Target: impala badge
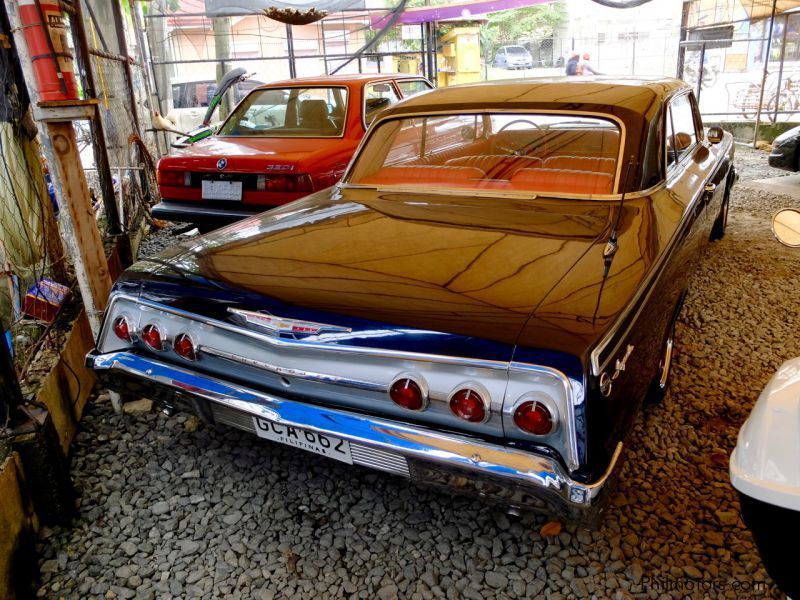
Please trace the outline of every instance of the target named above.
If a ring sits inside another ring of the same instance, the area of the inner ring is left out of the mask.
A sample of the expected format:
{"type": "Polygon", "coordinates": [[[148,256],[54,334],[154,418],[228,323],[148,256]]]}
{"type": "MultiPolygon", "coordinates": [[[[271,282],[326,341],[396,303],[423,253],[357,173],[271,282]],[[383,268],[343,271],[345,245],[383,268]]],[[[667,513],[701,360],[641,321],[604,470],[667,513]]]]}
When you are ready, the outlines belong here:
{"type": "Polygon", "coordinates": [[[603,396],[607,397],[611,394],[613,383],[626,369],[627,362],[634,350],[634,346],[629,344],[626,348],[625,354],[615,362],[615,372],[610,376],[605,372],[602,373],[600,379],[600,390],[603,396]]]}
{"type": "Polygon", "coordinates": [[[251,325],[259,328],[272,335],[290,334],[297,335],[310,335],[335,332],[343,333],[350,332],[351,328],[314,322],[297,320],[280,317],[264,312],[259,312],[228,308],[234,319],[246,325],[251,325]]]}
{"type": "Polygon", "coordinates": [[[226,168],[227,164],[227,160],[225,158],[221,158],[217,161],[216,165],[218,170],[223,170],[226,168]]]}

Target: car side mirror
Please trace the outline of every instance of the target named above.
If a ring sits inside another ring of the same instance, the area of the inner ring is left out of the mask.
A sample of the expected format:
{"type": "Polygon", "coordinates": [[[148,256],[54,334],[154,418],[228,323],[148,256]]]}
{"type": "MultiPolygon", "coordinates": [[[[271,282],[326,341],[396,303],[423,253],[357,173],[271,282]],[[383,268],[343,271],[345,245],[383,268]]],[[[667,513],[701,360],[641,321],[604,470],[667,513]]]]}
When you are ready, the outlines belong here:
{"type": "Polygon", "coordinates": [[[710,143],[715,144],[721,142],[724,136],[724,132],[722,128],[717,126],[709,127],[707,134],[707,138],[710,143]]]}
{"type": "Polygon", "coordinates": [[[789,247],[797,248],[800,247],[800,210],[792,208],[784,208],[775,213],[772,219],[772,230],[774,235],[779,242],[789,247]]]}

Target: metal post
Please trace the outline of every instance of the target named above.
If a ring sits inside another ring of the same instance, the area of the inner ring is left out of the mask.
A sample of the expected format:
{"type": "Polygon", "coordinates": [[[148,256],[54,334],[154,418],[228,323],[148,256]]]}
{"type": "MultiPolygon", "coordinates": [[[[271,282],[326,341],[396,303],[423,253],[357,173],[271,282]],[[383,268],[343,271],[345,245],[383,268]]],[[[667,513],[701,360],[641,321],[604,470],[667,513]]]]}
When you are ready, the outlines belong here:
{"type": "Polygon", "coordinates": [[[774,121],[777,122],[779,106],[780,105],[781,87],[783,72],[787,33],[788,15],[783,15],[784,24],[782,34],[782,38],[780,52],[780,57],[779,68],[776,87],[777,91],[774,114],[774,121]]]}
{"type": "Polygon", "coordinates": [[[426,43],[424,24],[420,22],[420,38],[421,42],[420,59],[420,64],[422,68],[424,75],[435,85],[427,70],[426,53],[427,41],[426,43]]]}
{"type": "Polygon", "coordinates": [[[325,30],[324,21],[319,22],[321,33],[322,47],[324,66],[325,75],[328,75],[329,70],[328,67],[327,51],[325,35],[325,30]]]}
{"type": "Polygon", "coordinates": [[[426,22],[426,31],[428,50],[428,68],[429,78],[432,82],[436,82],[436,49],[435,28],[435,24],[432,22],[426,22]]]}
{"type": "Polygon", "coordinates": [[[15,409],[22,404],[23,400],[19,384],[10,349],[6,342],[6,333],[1,321],[0,323],[0,428],[7,422],[11,425],[11,420],[14,415],[15,409]]]}
{"type": "MultiPolygon", "coordinates": [[[[153,86],[155,81],[155,77],[151,69],[151,62],[148,58],[149,50],[145,41],[141,23],[139,19],[141,16],[141,3],[135,3],[134,0],[129,0],[129,4],[131,13],[136,40],[141,56],[142,68],[144,75],[144,80],[147,97],[147,107],[152,113],[153,109],[153,99],[157,97],[157,93],[154,93],[153,86]]],[[[159,140],[158,135],[154,133],[153,138],[160,153],[159,140]]],[[[165,153],[168,153],[169,149],[167,145],[165,153]]]]}
{"type": "MultiPolygon", "coordinates": [[[[688,40],[688,22],[691,4],[691,0],[684,0],[683,4],[679,40],[681,42],[688,40]]],[[[678,79],[683,79],[686,47],[682,44],[679,44],[678,60],[676,70],[676,75],[678,79]]]]}
{"type": "Polygon", "coordinates": [[[297,77],[295,59],[293,39],[292,30],[292,25],[286,24],[287,49],[288,51],[289,64],[290,78],[294,79],[297,77]]]}
{"type": "Polygon", "coordinates": [[[697,84],[696,99],[699,106],[701,92],[702,88],[702,84],[704,72],[704,63],[706,47],[706,43],[704,41],[701,45],[698,69],[698,79],[697,84]]]}
{"type": "MultiPolygon", "coordinates": [[[[90,120],[90,125],[95,162],[98,168],[98,177],[101,189],[104,209],[108,218],[108,235],[118,235],[123,231],[120,226],[121,218],[114,199],[114,187],[108,157],[104,127],[100,114],[99,108],[96,108],[94,118],[90,120]]],[[[73,17],[75,21],[71,27],[75,43],[75,47],[79,64],[83,64],[85,68],[80,70],[85,95],[91,98],[97,98],[93,72],[91,66],[92,57],[89,53],[89,49],[81,3],[80,1],[73,4],[74,12],[73,17]]]]}
{"type": "Polygon", "coordinates": [[[769,26],[769,32],[767,38],[766,51],[764,57],[764,65],[760,93],[755,122],[754,133],[752,145],[755,149],[758,136],[758,132],[760,124],[765,86],[768,73],[769,58],[771,47],[774,22],[776,11],[777,0],[773,0],[772,9],[769,26]]]}
{"type": "MultiPolygon", "coordinates": [[[[126,80],[130,102],[130,107],[134,128],[139,137],[143,137],[144,133],[139,120],[136,98],[133,82],[133,77],[130,60],[125,60],[125,66],[126,80]]],[[[123,18],[119,0],[113,0],[111,3],[120,54],[128,59],[128,49],[123,18]]]]}

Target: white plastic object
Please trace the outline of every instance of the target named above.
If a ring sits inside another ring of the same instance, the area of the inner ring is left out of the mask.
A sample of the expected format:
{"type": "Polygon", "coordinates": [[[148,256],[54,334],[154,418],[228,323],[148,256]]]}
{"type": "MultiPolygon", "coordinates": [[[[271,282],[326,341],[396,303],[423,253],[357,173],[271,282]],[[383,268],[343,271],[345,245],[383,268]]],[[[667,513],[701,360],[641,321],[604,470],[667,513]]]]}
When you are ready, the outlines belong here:
{"type": "Polygon", "coordinates": [[[732,485],[739,491],[755,499],[791,510],[800,511],[800,357],[784,362],[761,393],[750,415],[739,432],[737,443],[730,460],[730,476],[732,485]]]}

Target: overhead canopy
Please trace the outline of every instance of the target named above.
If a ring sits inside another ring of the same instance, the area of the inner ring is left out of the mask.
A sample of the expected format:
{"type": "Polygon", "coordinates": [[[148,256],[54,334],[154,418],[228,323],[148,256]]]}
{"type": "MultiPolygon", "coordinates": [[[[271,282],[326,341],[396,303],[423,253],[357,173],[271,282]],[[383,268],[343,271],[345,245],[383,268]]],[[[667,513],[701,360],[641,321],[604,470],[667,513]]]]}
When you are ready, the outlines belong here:
{"type": "Polygon", "coordinates": [[[349,9],[365,9],[365,0],[229,0],[205,0],[205,9],[209,16],[226,16],[260,14],[266,9],[273,7],[280,9],[286,8],[304,10],[314,8],[319,11],[334,12],[349,9]]]}
{"type": "MultiPolygon", "coordinates": [[[[397,22],[403,24],[414,24],[451,19],[469,19],[475,16],[499,11],[549,3],[554,0],[483,0],[477,1],[450,3],[445,5],[420,7],[407,9],[400,15],[397,22]]],[[[371,17],[373,29],[383,27],[389,15],[375,15],[371,17]]]]}
{"type": "MultiPolygon", "coordinates": [[[[765,18],[771,17],[773,6],[773,0],[740,0],[743,7],[751,20],[765,18]]],[[[778,0],[776,4],[776,14],[779,14],[790,11],[800,9],[800,0],[778,0]]]]}

